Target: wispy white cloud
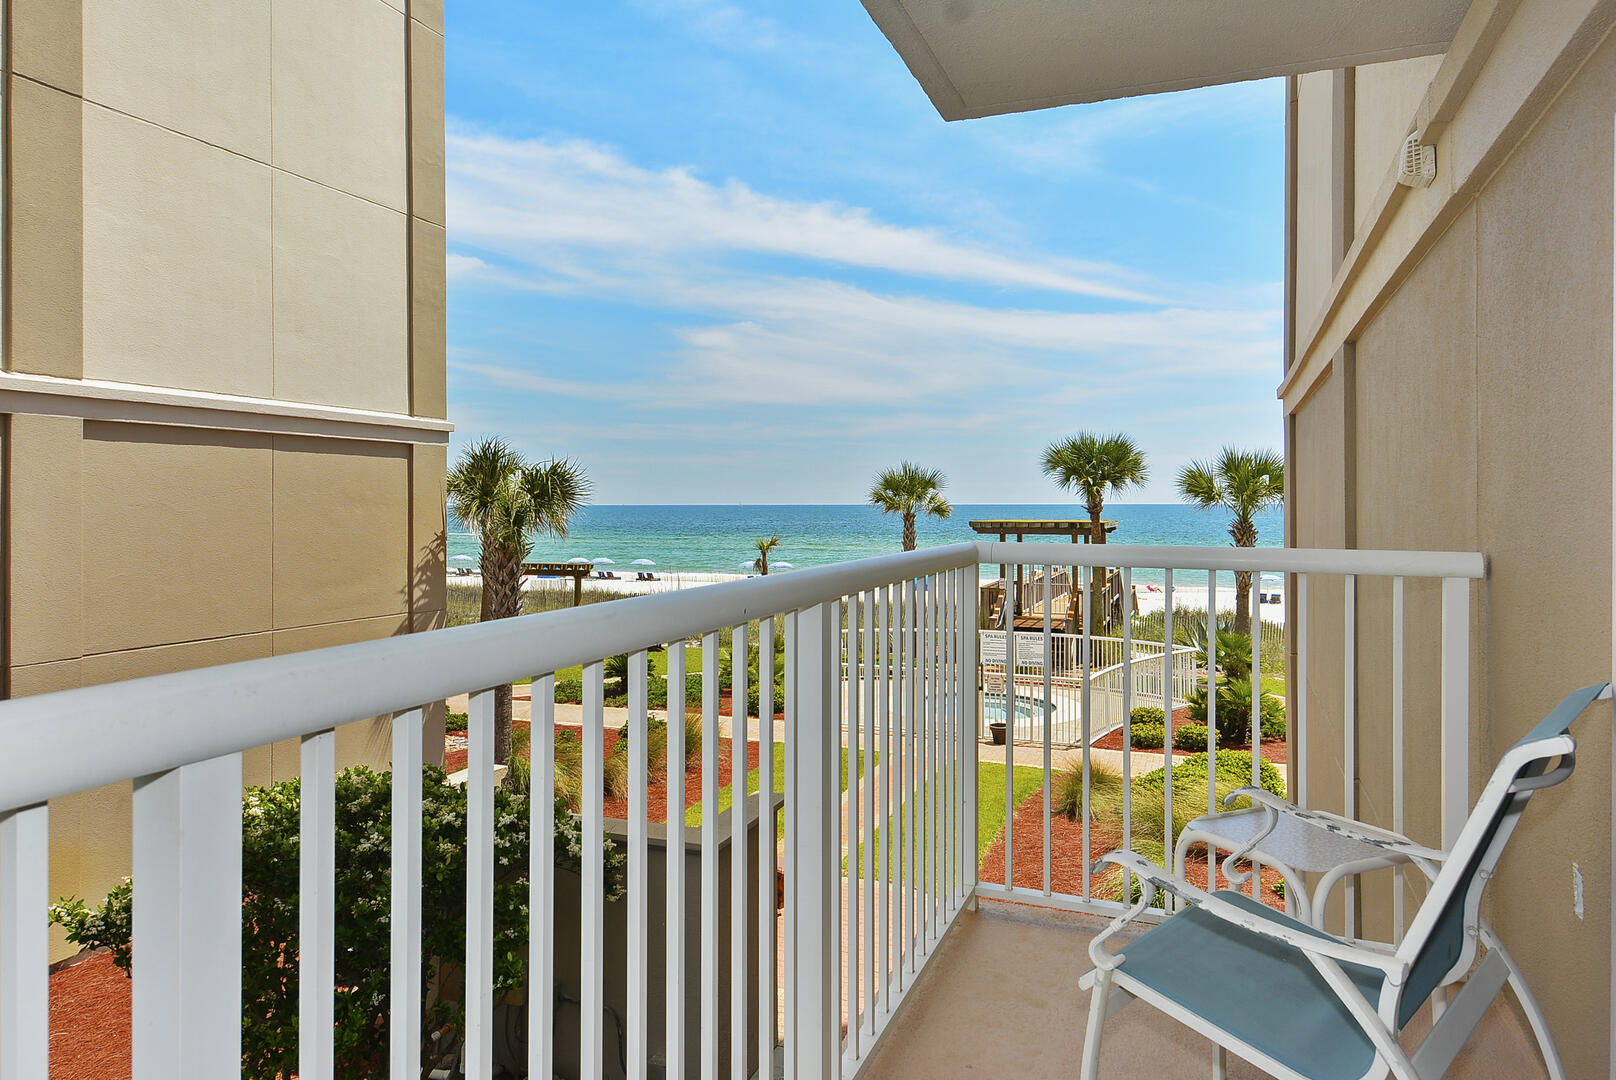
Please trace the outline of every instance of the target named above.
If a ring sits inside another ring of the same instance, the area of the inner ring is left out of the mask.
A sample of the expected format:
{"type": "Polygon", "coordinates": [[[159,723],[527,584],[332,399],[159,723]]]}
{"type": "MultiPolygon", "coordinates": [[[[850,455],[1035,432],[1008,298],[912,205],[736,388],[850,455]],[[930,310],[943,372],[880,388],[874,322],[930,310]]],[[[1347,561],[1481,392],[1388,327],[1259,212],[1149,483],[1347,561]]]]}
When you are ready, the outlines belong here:
{"type": "Polygon", "coordinates": [[[636,7],[651,15],[683,26],[690,34],[719,47],[742,50],[773,50],[779,45],[780,29],[774,21],[755,14],[736,4],[721,0],[637,0],[636,7]]]}
{"type": "Polygon", "coordinates": [[[1108,264],[993,251],[951,238],[938,229],[899,226],[880,221],[867,210],[826,201],[812,202],[775,198],[735,180],[712,184],[684,167],[654,170],[636,166],[611,149],[583,141],[515,140],[451,127],[449,136],[450,226],[457,241],[497,251],[562,278],[577,272],[575,254],[586,250],[607,263],[639,262],[655,257],[727,254],[782,256],[932,279],[1149,303],[1160,300],[1128,271],[1108,264]]]}
{"type": "MultiPolygon", "coordinates": [[[[640,375],[611,386],[536,370],[505,356],[465,356],[451,366],[456,377],[507,391],[586,403],[613,400],[621,411],[614,439],[677,438],[656,410],[710,411],[747,403],[778,406],[774,437],[836,433],[861,438],[908,424],[921,431],[945,415],[954,430],[990,430],[1008,400],[1026,395],[1025,408],[1089,408],[1163,385],[1163,379],[1247,377],[1272,370],[1281,349],[1277,289],[1231,291],[1213,283],[1163,283],[1106,262],[982,248],[935,230],[894,225],[859,207],[776,198],[734,181],[713,184],[684,169],[647,170],[607,147],[576,141],[517,140],[453,127],[449,143],[451,278],[461,288],[559,293],[631,303],[660,313],[665,351],[644,361],[640,375]]],[[[722,420],[726,436],[737,431],[731,409],[722,420]]]]}

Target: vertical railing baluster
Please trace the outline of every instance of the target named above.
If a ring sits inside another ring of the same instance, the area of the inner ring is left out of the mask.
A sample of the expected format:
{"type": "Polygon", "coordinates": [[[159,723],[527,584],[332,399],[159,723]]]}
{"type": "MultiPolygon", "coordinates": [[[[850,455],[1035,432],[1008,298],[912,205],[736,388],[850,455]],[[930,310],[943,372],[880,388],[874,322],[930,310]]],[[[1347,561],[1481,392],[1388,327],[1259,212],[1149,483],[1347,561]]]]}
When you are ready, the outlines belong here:
{"type": "MultiPolygon", "coordinates": [[[[1343,611],[1344,615],[1343,710],[1343,815],[1350,819],[1356,816],[1357,741],[1356,734],[1356,576],[1349,574],[1344,577],[1343,611]]],[[[1350,876],[1344,880],[1344,935],[1350,939],[1356,937],[1356,880],[1350,876]]]]}
{"type": "MultiPolygon", "coordinates": [[[[667,742],[665,944],[666,956],[664,1055],[669,1075],[684,1075],[686,1062],[685,1043],[686,1021],[685,879],[686,861],[685,827],[686,775],[686,706],[687,664],[686,643],[682,639],[667,646],[667,742]]],[[[540,1077],[552,1075],[548,1069],[530,1075],[540,1077]]]]}
{"type": "Polygon", "coordinates": [[[334,1069],[335,873],[335,731],[328,730],[303,736],[300,746],[298,962],[298,1076],[307,1080],[332,1080],[334,1069]]]}
{"type": "Polygon", "coordinates": [[[834,710],[834,683],[838,682],[835,604],[825,603],[805,609],[798,614],[797,654],[800,723],[793,726],[800,813],[792,863],[801,909],[796,919],[795,1022],[799,1038],[792,1052],[798,1076],[818,1080],[838,1075],[840,1062],[838,951],[840,905],[837,894],[839,815],[837,756],[840,750],[839,722],[834,710]]]}
{"type": "MultiPolygon", "coordinates": [[[[1082,593],[1082,708],[1081,725],[1082,811],[1082,852],[1081,887],[1083,900],[1088,900],[1091,895],[1091,830],[1090,826],[1091,768],[1090,748],[1092,727],[1091,722],[1092,695],[1091,680],[1092,617],[1093,609],[1092,597],[1095,574],[1087,573],[1088,582],[1082,593]]],[[[1124,777],[1124,788],[1131,784],[1131,777],[1124,777]]],[[[1011,776],[1006,775],[1007,786],[1011,783],[1011,776]]]]}
{"type": "Polygon", "coordinates": [[[800,1040],[797,1018],[797,974],[800,956],[797,944],[798,908],[805,895],[799,887],[798,839],[799,801],[801,793],[798,771],[797,733],[798,729],[798,613],[793,611],[786,614],[784,629],[785,644],[784,659],[784,752],[785,876],[786,894],[784,939],[784,1055],[786,1080],[798,1080],[797,1047],[800,1040]]]}
{"type": "Polygon", "coordinates": [[[962,811],[965,833],[962,849],[966,865],[966,881],[970,909],[976,910],[976,890],[979,883],[981,855],[979,850],[978,817],[979,756],[982,719],[981,671],[979,663],[980,637],[980,567],[972,563],[964,584],[962,623],[964,630],[964,652],[961,669],[964,711],[961,726],[965,750],[965,796],[962,811]]]}
{"type": "MultiPolygon", "coordinates": [[[[1254,588],[1249,591],[1252,621],[1251,648],[1252,664],[1251,679],[1252,691],[1250,724],[1251,752],[1251,786],[1262,787],[1261,717],[1263,697],[1261,659],[1262,613],[1262,576],[1260,571],[1253,571],[1254,588]]],[[[1249,861],[1252,899],[1261,903],[1261,866],[1254,854],[1249,861]]],[[[1214,773],[1216,757],[1214,752],[1211,762],[1214,773]]]]}
{"type": "MultiPolygon", "coordinates": [[[[1405,775],[1404,770],[1404,577],[1395,575],[1392,581],[1391,676],[1392,831],[1401,834],[1405,833],[1404,806],[1405,775]]],[[[1401,944],[1405,930],[1404,894],[1405,888],[1403,868],[1401,864],[1393,866],[1393,944],[1401,944]]]]}
{"type": "Polygon", "coordinates": [[[865,705],[863,786],[864,832],[861,842],[861,865],[859,870],[864,886],[866,924],[864,931],[866,983],[865,1006],[868,1023],[867,1040],[873,1040],[877,1027],[877,997],[879,986],[879,969],[877,961],[879,902],[874,875],[874,864],[877,829],[875,795],[879,764],[877,755],[876,682],[874,642],[875,593],[865,592],[862,599],[862,676],[861,687],[865,705]]]}
{"type": "Polygon", "coordinates": [[[720,661],[721,635],[717,630],[703,636],[702,654],[703,674],[701,863],[700,914],[700,1058],[702,1080],[716,1080],[719,1073],[719,952],[718,899],[720,875],[718,842],[719,752],[720,661]]]}
{"type": "Polygon", "coordinates": [[[731,805],[729,818],[730,826],[730,992],[731,1075],[734,1080],[747,1080],[746,1051],[749,1028],[747,1012],[747,870],[746,788],[748,775],[749,645],[747,624],[743,622],[732,629],[731,805]]]}
{"type": "MultiPolygon", "coordinates": [[[[555,679],[552,673],[533,679],[530,689],[530,785],[529,950],[529,987],[553,987],[555,962],[555,802],[555,679]]],[[[528,1048],[529,1076],[541,1077],[553,1075],[554,1049],[554,993],[530,991],[528,1003],[528,1048]]],[[[405,1001],[419,1000],[419,990],[405,1001]]]]}
{"type": "Polygon", "coordinates": [[[892,733],[892,670],[893,650],[891,606],[892,589],[889,584],[877,590],[878,665],[879,728],[878,737],[881,752],[880,792],[881,818],[876,870],[880,904],[878,983],[880,987],[882,1014],[889,1017],[891,1010],[892,973],[896,966],[894,959],[894,891],[891,878],[892,833],[896,820],[893,809],[893,770],[895,766],[892,733]]]}
{"type": "Polygon", "coordinates": [[[1043,731],[1042,840],[1042,888],[1045,896],[1052,896],[1052,704],[1053,625],[1052,620],[1054,565],[1048,563],[1044,568],[1042,694],[1043,731]]]}
{"type": "Polygon", "coordinates": [[[648,838],[648,653],[642,649],[630,654],[628,674],[628,725],[623,735],[629,739],[627,946],[627,1029],[625,1038],[628,1080],[646,1080],[649,1047],[648,1038],[649,847],[648,838]]]}
{"type": "MultiPolygon", "coordinates": [[[[1123,787],[1122,824],[1124,849],[1131,850],[1131,790],[1132,786],[1131,741],[1132,681],[1124,679],[1122,711],[1123,718],[1122,763],[1123,787]]],[[[1124,567],[1122,573],[1124,606],[1123,611],[1123,656],[1133,656],[1131,567],[1124,567]]],[[[1131,903],[1132,889],[1132,873],[1125,870],[1122,875],[1124,904],[1131,903]]],[[[1172,751],[1171,734],[1166,734],[1164,740],[1164,755],[1170,758],[1172,751]]],[[[1171,842],[1164,845],[1164,859],[1172,856],[1171,842]]],[[[1166,663],[1171,661],[1170,644],[1164,653],[1166,663]]],[[[1163,732],[1170,732],[1170,713],[1163,732]]]]}
{"type": "Polygon", "coordinates": [[[924,820],[916,836],[921,842],[921,881],[918,895],[921,909],[917,922],[922,957],[929,951],[931,938],[935,931],[933,907],[936,829],[934,822],[936,795],[935,759],[932,744],[932,733],[935,721],[936,691],[935,652],[936,637],[935,575],[920,578],[925,591],[919,596],[922,656],[920,665],[919,736],[919,775],[921,779],[920,808],[924,820]]]}
{"type": "Polygon", "coordinates": [[[132,1056],[134,1080],[165,1080],[184,1075],[224,1076],[239,1071],[241,1058],[241,754],[231,754],[134,780],[133,790],[133,883],[141,901],[133,906],[132,946],[132,1056]]]}
{"type": "Polygon", "coordinates": [[[495,867],[494,836],[494,759],[495,691],[485,690],[471,694],[468,705],[467,816],[467,913],[465,989],[466,1015],[465,1075],[469,1076],[492,1076],[493,1064],[493,887],[495,867]]]}
{"type": "Polygon", "coordinates": [[[912,783],[912,679],[910,668],[913,651],[910,636],[913,624],[911,613],[912,582],[905,581],[898,584],[897,652],[898,706],[897,710],[898,758],[899,846],[897,923],[896,930],[899,950],[898,967],[900,989],[908,985],[909,964],[912,958],[912,918],[910,910],[913,881],[913,801],[909,787],[912,783]]]}
{"type": "Polygon", "coordinates": [[[34,1080],[46,1077],[49,1069],[49,956],[47,910],[49,902],[49,811],[45,803],[0,814],[0,1080],[34,1080]]]}
{"type": "Polygon", "coordinates": [[[467,914],[465,988],[466,1015],[464,1060],[467,1077],[492,1077],[493,948],[494,814],[494,690],[482,690],[471,694],[468,705],[467,818],[467,914]]]}
{"type": "MultiPolygon", "coordinates": [[[[394,715],[392,726],[392,757],[390,893],[390,1002],[398,1003],[421,1001],[422,861],[422,817],[423,709],[413,709],[394,715]]],[[[389,1008],[389,1076],[414,1080],[420,1076],[421,1010],[411,1007],[389,1008]]]]}
{"type": "Polygon", "coordinates": [[[773,794],[776,780],[774,769],[774,617],[766,616],[759,621],[759,782],[757,799],[758,859],[757,885],[758,899],[758,977],[760,990],[756,1025],[760,1075],[771,1074],[777,1009],[776,936],[776,838],[773,794]]]}
{"type": "MultiPolygon", "coordinates": [[[[1164,714],[1164,852],[1173,851],[1175,843],[1173,807],[1175,764],[1172,748],[1172,720],[1173,706],[1171,680],[1164,678],[1163,696],[1164,714]]],[[[1174,590],[1173,569],[1169,567],[1163,569],[1164,583],[1163,665],[1170,661],[1174,639],[1174,590]]],[[[1215,774],[1217,757],[1215,742],[1209,734],[1209,773],[1215,774]]],[[[1208,887],[1215,889],[1215,866],[1209,865],[1208,887]]],[[[1131,681],[1127,674],[1127,665],[1131,663],[1130,656],[1124,654],[1124,685],[1131,681]]],[[[1167,898],[1163,897],[1163,906],[1167,907],[1167,898]]]]}
{"type": "Polygon", "coordinates": [[[1294,732],[1295,736],[1296,764],[1293,773],[1296,782],[1295,799],[1299,807],[1308,808],[1308,780],[1309,770],[1308,747],[1308,700],[1307,691],[1308,669],[1308,638],[1307,605],[1309,574],[1298,574],[1295,579],[1297,584],[1295,619],[1297,650],[1297,669],[1294,674],[1296,711],[1294,732]]]}
{"type": "MultiPolygon", "coordinates": [[[[847,954],[847,1043],[855,1061],[861,1056],[863,1031],[860,995],[863,933],[861,895],[862,882],[859,857],[861,795],[871,765],[862,757],[861,726],[861,704],[859,634],[860,596],[855,593],[847,598],[845,632],[838,632],[838,642],[845,642],[847,672],[843,698],[846,703],[847,733],[844,752],[848,760],[848,786],[846,792],[847,822],[845,847],[847,868],[842,878],[846,881],[848,941],[847,954]]],[[[838,682],[842,681],[838,662],[838,682]]]]}
{"type": "Polygon", "coordinates": [[[604,780],[604,724],[603,661],[594,661],[582,667],[582,779],[581,880],[579,946],[580,968],[580,1076],[585,1080],[602,1080],[605,1072],[604,1019],[604,780]]]}
{"type": "Polygon", "coordinates": [[[1469,813],[1468,777],[1469,773],[1470,582],[1467,578],[1444,578],[1442,586],[1441,655],[1442,686],[1441,695],[1442,841],[1444,848],[1452,849],[1469,813]]]}
{"type": "Polygon", "coordinates": [[[1014,602],[1010,599],[1015,584],[1006,578],[1006,600],[1003,606],[1003,623],[1005,640],[1003,705],[1005,730],[1004,754],[1005,774],[1005,815],[1003,832],[1004,848],[1004,887],[1007,893],[1013,888],[1014,806],[1014,758],[1016,695],[1015,674],[1018,660],[1016,646],[1013,616],[1014,602]]]}

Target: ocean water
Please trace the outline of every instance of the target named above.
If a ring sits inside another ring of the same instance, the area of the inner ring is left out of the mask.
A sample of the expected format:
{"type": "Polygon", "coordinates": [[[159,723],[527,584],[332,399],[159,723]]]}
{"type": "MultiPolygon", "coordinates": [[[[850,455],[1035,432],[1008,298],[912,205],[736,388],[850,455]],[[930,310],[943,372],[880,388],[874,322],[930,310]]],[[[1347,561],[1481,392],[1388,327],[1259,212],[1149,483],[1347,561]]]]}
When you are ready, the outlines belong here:
{"type": "MultiPolygon", "coordinates": [[[[652,559],[656,573],[705,572],[742,573],[755,559],[754,539],[778,533],[783,541],[771,557],[771,573],[779,562],[802,568],[898,552],[902,547],[902,521],[897,515],[884,515],[870,505],[697,506],[693,505],[589,505],[580,512],[567,539],[536,537],[530,558],[536,561],[611,558],[619,574],[646,568],[631,565],[635,559],[652,559]]],[[[1109,542],[1166,545],[1228,545],[1227,512],[1202,510],[1182,504],[1117,504],[1106,507],[1105,517],[1119,523],[1109,542]]],[[[919,519],[916,538],[921,548],[981,539],[968,526],[970,520],[1009,518],[1072,518],[1085,516],[1079,506],[1069,504],[957,505],[950,520],[919,519]]],[[[451,517],[448,538],[450,566],[473,566],[471,562],[453,556],[478,556],[477,540],[451,517]]],[[[1258,516],[1259,546],[1280,546],[1283,541],[1283,512],[1277,507],[1258,516]]],[[[1160,572],[1140,571],[1134,575],[1139,582],[1160,581],[1160,572]]]]}

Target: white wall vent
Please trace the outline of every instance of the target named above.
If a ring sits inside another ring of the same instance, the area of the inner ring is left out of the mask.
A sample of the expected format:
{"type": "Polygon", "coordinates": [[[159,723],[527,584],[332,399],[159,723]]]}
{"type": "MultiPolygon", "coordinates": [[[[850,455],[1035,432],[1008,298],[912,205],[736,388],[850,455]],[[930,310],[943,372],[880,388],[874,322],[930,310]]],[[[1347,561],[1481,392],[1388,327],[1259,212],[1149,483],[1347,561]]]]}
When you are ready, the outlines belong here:
{"type": "Polygon", "coordinates": [[[1417,135],[1410,135],[1403,145],[1399,160],[1397,183],[1410,187],[1428,187],[1434,181],[1436,174],[1436,147],[1429,145],[1423,145],[1419,140],[1417,135]]]}

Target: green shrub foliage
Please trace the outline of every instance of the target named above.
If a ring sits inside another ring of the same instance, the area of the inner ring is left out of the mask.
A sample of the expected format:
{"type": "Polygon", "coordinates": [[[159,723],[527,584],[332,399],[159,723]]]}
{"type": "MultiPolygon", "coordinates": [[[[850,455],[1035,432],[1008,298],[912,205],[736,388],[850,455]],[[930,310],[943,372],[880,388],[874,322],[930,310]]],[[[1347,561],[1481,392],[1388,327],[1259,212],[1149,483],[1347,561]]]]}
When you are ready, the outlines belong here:
{"type": "Polygon", "coordinates": [[[1130,728],[1130,744],[1134,749],[1151,750],[1160,749],[1164,746],[1165,732],[1163,723],[1150,721],[1135,721],[1130,728]]]}
{"type": "Polygon", "coordinates": [[[1165,726],[1166,714],[1162,708],[1151,706],[1137,706],[1130,712],[1130,719],[1133,724],[1150,723],[1165,726]]]}
{"type": "Polygon", "coordinates": [[[1176,728],[1174,734],[1174,745],[1175,749],[1191,753],[1205,753],[1207,749],[1207,728],[1200,724],[1186,724],[1176,728]]]}
{"type": "MultiPolygon", "coordinates": [[[[336,776],[336,867],[335,1076],[357,1080],[386,1074],[389,1013],[391,774],[356,766],[336,776]]],[[[299,779],[265,787],[248,788],[243,798],[242,1078],[269,1080],[295,1075],[298,1065],[298,968],[290,959],[298,954],[299,779]]],[[[457,986],[465,948],[467,789],[448,783],[444,770],[428,765],[422,774],[422,976],[423,1077],[444,1064],[463,1031],[464,1007],[459,998],[438,996],[438,987],[457,986]]],[[[527,952],[528,799],[501,787],[495,789],[495,909],[494,976],[496,997],[523,985],[527,952]]],[[[50,920],[66,928],[68,941],[87,948],[109,947],[118,966],[129,971],[132,889],[126,880],[96,909],[73,897],[51,906],[50,920]]],[[[579,820],[558,801],[555,817],[556,866],[580,871],[583,840],[579,820]]],[[[610,900],[624,895],[625,858],[608,837],[605,852],[605,893],[610,900]]]]}

